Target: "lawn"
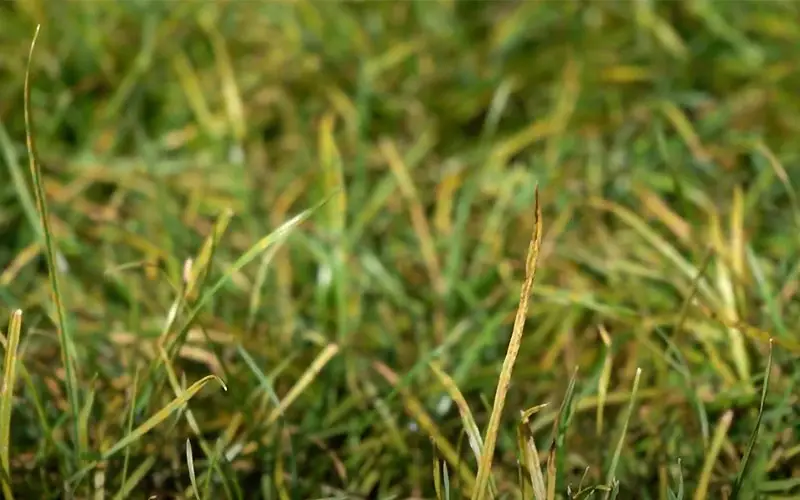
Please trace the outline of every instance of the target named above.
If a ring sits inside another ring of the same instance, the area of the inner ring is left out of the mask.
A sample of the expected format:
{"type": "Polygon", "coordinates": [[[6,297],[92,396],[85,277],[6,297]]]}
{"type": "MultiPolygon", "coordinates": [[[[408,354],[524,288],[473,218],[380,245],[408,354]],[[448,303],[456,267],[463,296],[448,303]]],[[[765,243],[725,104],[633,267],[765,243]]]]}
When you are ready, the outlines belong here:
{"type": "Polygon", "coordinates": [[[784,499],[800,497],[800,338],[800,201],[800,3],[792,1],[428,1],[68,2],[27,0],[0,3],[0,317],[3,367],[0,400],[0,480],[5,498],[150,499],[472,498],[477,499],[784,499]]]}

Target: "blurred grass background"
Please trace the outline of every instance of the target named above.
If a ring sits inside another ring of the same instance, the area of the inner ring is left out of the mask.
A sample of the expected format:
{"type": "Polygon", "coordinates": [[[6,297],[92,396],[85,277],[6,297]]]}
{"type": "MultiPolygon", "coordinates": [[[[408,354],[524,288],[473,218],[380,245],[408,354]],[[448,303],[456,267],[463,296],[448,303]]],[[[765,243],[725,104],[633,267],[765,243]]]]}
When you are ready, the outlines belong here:
{"type": "Polygon", "coordinates": [[[103,498],[194,497],[193,476],[203,498],[433,498],[432,459],[443,457],[453,498],[466,494],[477,469],[458,409],[434,367],[453,378],[481,430],[485,430],[523,279],[525,253],[534,224],[534,186],[539,185],[544,222],[539,268],[495,454],[493,477],[499,498],[534,498],[519,478],[516,429],[523,409],[549,402],[531,418],[530,429],[545,463],[554,420],[562,422],[556,491],[559,497],[616,476],[619,498],[668,499],[682,481],[688,498],[728,498],[757,422],[770,336],[774,342],[769,390],[740,498],[796,498],[800,493],[800,406],[797,385],[800,212],[797,201],[800,119],[800,2],[629,1],[185,2],[52,2],[30,0],[0,3],[0,323],[19,307],[24,312],[11,426],[9,475],[17,498],[103,498]],[[23,85],[28,52],[37,22],[43,25],[32,60],[30,105],[75,364],[81,404],[77,423],[72,415],[61,361],[56,314],[25,144],[23,85]],[[208,373],[222,378],[229,390],[206,389],[111,458],[101,454],[208,373]],[[332,196],[305,221],[242,267],[236,260],[293,216],[332,196]],[[613,458],[637,367],[643,372],[618,464],[613,458]],[[574,401],[568,419],[556,417],[576,367],[574,401]],[[169,363],[160,358],[158,338],[171,338],[169,363]],[[200,284],[217,282],[228,271],[231,278],[205,296],[200,284]],[[189,314],[200,296],[209,298],[190,323],[189,314]],[[89,475],[75,475],[95,459],[89,475]]]}

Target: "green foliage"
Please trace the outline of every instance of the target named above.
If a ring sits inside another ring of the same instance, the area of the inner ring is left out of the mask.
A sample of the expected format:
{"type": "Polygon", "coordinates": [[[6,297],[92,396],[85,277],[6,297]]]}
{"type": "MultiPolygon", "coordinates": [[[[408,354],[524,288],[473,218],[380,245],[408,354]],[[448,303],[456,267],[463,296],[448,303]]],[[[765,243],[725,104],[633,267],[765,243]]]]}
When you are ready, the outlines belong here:
{"type": "Polygon", "coordinates": [[[0,324],[10,324],[3,337],[3,391],[0,395],[0,485],[8,498],[359,498],[785,498],[800,495],[800,417],[796,294],[800,288],[798,176],[800,5],[796,2],[457,2],[450,0],[391,2],[54,2],[22,0],[0,4],[0,324]]]}

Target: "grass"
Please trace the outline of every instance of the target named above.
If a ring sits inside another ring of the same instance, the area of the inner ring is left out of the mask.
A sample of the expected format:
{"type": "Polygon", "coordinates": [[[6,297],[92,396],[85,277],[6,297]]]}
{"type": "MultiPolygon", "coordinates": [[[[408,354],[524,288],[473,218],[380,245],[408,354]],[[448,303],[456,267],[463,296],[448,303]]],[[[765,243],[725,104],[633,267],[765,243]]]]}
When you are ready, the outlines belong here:
{"type": "Polygon", "coordinates": [[[0,4],[0,266],[3,391],[0,395],[0,481],[5,498],[455,498],[618,499],[795,498],[800,494],[800,417],[796,294],[800,288],[800,206],[797,201],[800,101],[796,96],[800,4],[793,2],[306,2],[33,2],[0,4]]]}

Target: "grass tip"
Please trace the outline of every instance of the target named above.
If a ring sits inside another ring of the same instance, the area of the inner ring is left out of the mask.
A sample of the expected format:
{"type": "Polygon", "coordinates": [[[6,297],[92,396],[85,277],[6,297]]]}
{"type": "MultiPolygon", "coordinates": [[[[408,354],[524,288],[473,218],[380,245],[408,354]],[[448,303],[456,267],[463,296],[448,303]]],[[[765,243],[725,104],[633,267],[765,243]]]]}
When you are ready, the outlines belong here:
{"type": "Polygon", "coordinates": [[[188,284],[191,280],[192,271],[193,265],[193,259],[190,257],[184,261],[182,277],[185,284],[188,284]]]}

